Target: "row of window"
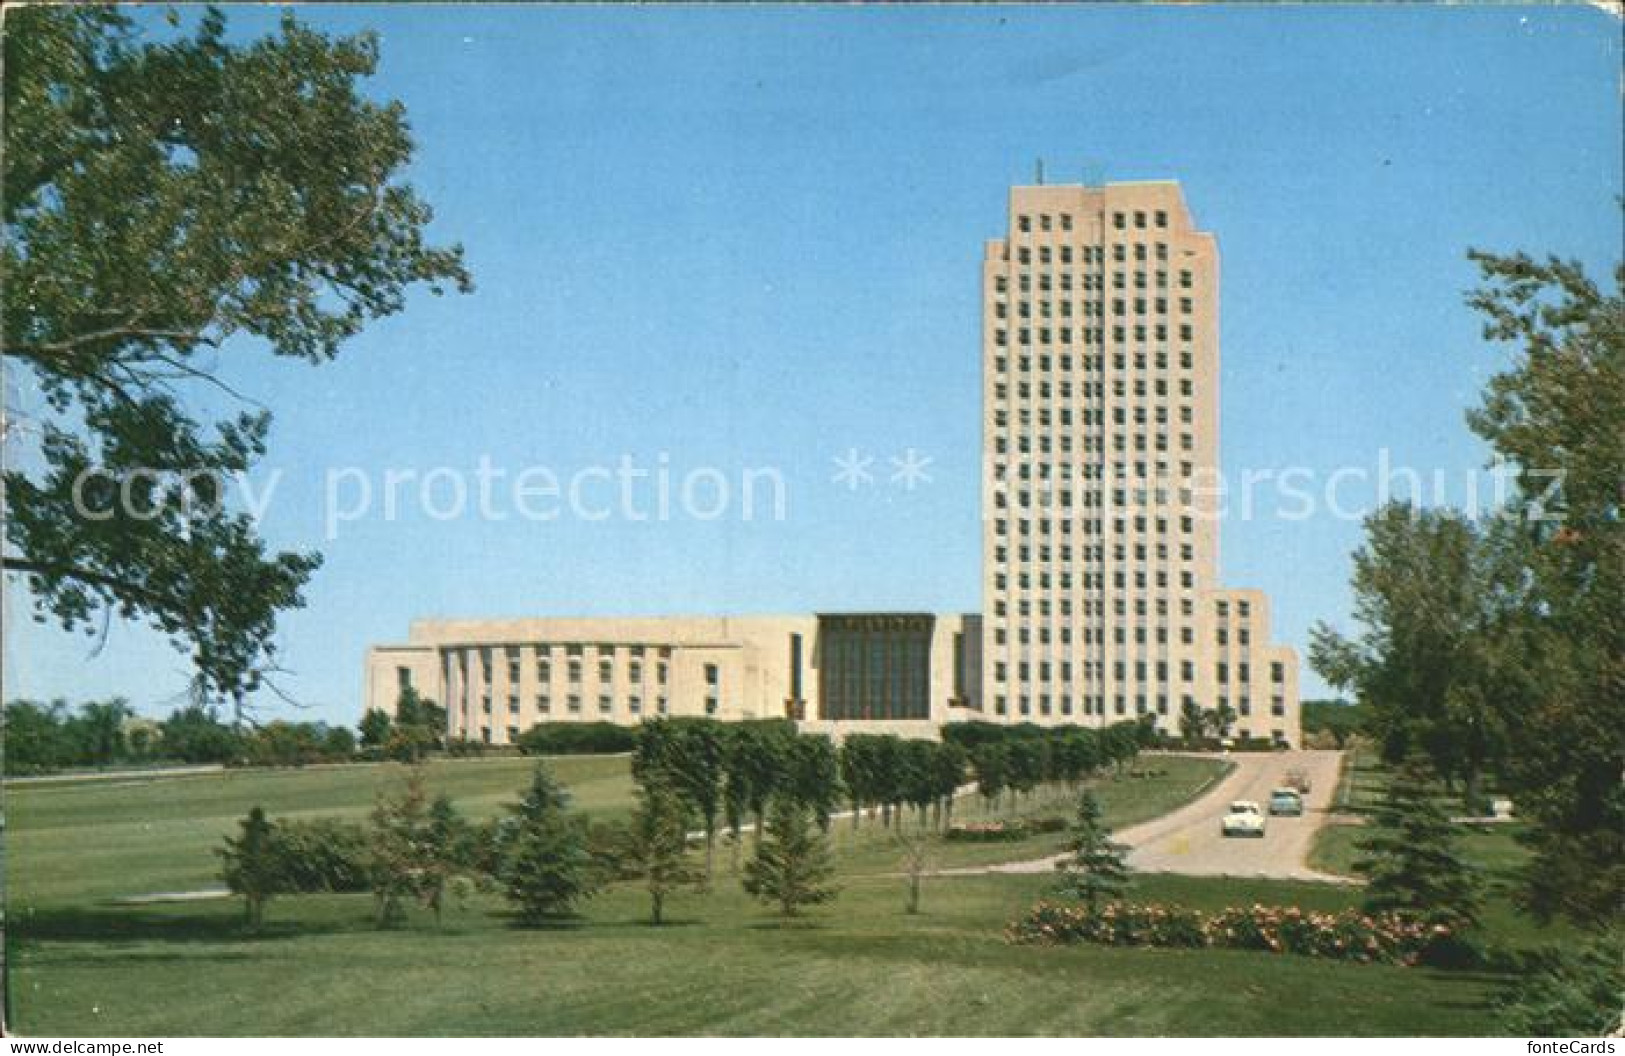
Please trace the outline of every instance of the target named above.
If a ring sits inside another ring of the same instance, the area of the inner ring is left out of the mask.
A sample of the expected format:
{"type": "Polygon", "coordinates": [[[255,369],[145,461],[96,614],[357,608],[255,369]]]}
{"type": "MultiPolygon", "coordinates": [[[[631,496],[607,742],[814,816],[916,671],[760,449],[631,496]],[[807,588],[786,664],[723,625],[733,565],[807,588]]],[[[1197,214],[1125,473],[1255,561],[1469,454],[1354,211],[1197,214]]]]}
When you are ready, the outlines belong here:
{"type": "MultiPolygon", "coordinates": [[[[1039,327],[1037,345],[1053,344],[1099,346],[1105,344],[1105,327],[1061,328],[1039,327]]],[[[1142,344],[1150,340],[1168,341],[1171,328],[1166,324],[1159,323],[1152,326],[1137,323],[1131,328],[1118,324],[1111,328],[1113,344],[1122,345],[1130,340],[1130,332],[1134,342],[1142,344]]],[[[1034,346],[1032,327],[1018,327],[1014,343],[1020,346],[1034,346]]],[[[1012,343],[1007,328],[999,327],[994,330],[994,344],[1002,348],[1012,343]]],[[[1193,340],[1193,327],[1189,324],[1180,324],[1177,331],[1180,340],[1193,340]]]]}
{"type": "MultiPolygon", "coordinates": [[[[555,664],[547,656],[536,659],[535,669],[536,682],[546,684],[553,680],[555,664]]],[[[569,683],[575,684],[583,682],[585,665],[584,659],[571,658],[565,661],[564,666],[569,683]]],[[[625,664],[625,681],[635,685],[644,682],[644,661],[633,659],[625,664]]],[[[599,683],[609,684],[615,681],[615,663],[610,660],[601,660],[596,663],[599,683]]],[[[509,685],[517,685],[521,679],[521,661],[512,658],[508,660],[507,671],[509,685]]],[[[655,665],[655,681],[663,686],[669,682],[669,666],[666,660],[658,660],[655,665]]],[[[486,684],[490,683],[491,671],[487,666],[482,672],[486,684]]]]}
{"type": "MultiPolygon", "coordinates": [[[[1078,289],[1100,291],[1105,289],[1105,273],[1090,271],[1037,271],[1037,283],[1033,281],[1034,272],[1030,269],[1016,273],[1016,293],[1029,296],[1034,292],[1072,292],[1076,275],[1078,289]]],[[[1162,267],[1149,272],[1136,268],[1132,273],[1122,269],[1114,269],[1110,274],[1112,289],[1126,290],[1132,282],[1133,289],[1169,289],[1169,272],[1162,267]]],[[[1011,285],[1007,275],[994,275],[994,303],[1008,300],[1011,285]]],[[[1180,269],[1177,281],[1179,290],[1193,290],[1194,276],[1192,270],[1180,269]]],[[[1037,259],[1040,266],[1054,264],[1048,248],[1040,247],[1037,259]]],[[[1130,255],[1124,247],[1114,247],[1113,261],[1126,264],[1130,255]]],[[[1027,250],[1018,250],[1017,259],[1019,264],[1031,265],[1034,258],[1027,250]]],[[[1063,265],[1072,263],[1069,247],[1061,246],[1058,260],[1063,265]]],[[[1145,246],[1136,246],[1133,256],[1136,262],[1146,262],[1145,246]]],[[[1104,263],[1100,254],[1090,259],[1087,248],[1082,255],[1084,264],[1104,263]]],[[[1158,246],[1157,260],[1166,260],[1166,249],[1158,246]]]]}
{"type": "MultiPolygon", "coordinates": [[[[1036,522],[1039,526],[1039,535],[1051,535],[1053,522],[1059,520],[1062,534],[1070,534],[1074,523],[1081,525],[1081,535],[1103,535],[1102,525],[1109,524],[1112,528],[1112,534],[1119,536],[1128,535],[1127,520],[1122,517],[1107,519],[1096,518],[1084,519],[1019,516],[1017,520],[1017,531],[1020,536],[1032,535],[1032,525],[1036,522]]],[[[1147,516],[1137,515],[1133,518],[1134,534],[1142,536],[1147,534],[1147,516]]],[[[1178,531],[1183,535],[1190,535],[1194,532],[1193,517],[1183,515],[1180,519],[1178,531]]],[[[1006,536],[1010,535],[1008,518],[999,517],[994,520],[995,535],[1006,536]]],[[[1167,518],[1157,517],[1155,521],[1157,535],[1169,535],[1167,518]]]]}
{"type": "MultiPolygon", "coordinates": [[[[1168,315],[1168,297],[1112,297],[1110,315],[1129,317],[1129,305],[1133,305],[1133,315],[1168,315]]],[[[1077,301],[1077,314],[1092,318],[1107,318],[1107,302],[1097,298],[1097,301],[1077,301]]],[[[1059,310],[1051,315],[1050,301],[1039,301],[1038,306],[1038,318],[1072,318],[1072,301],[1059,301],[1059,310]]],[[[1016,317],[1026,321],[1033,317],[1029,301],[1016,301],[1016,317]]],[[[1002,300],[993,306],[993,317],[1003,323],[1010,315],[1002,300]]],[[[1180,297],[1180,315],[1189,315],[1195,308],[1189,297],[1180,297]]]]}
{"type": "MultiPolygon", "coordinates": [[[[1037,229],[1041,231],[1052,231],[1051,213],[1021,214],[1017,216],[1017,230],[1024,233],[1033,231],[1036,216],[1037,229]]],[[[1148,212],[1136,211],[1129,213],[1119,211],[1112,214],[1112,222],[1115,229],[1126,230],[1131,216],[1135,228],[1144,230],[1147,226],[1148,212]]],[[[1168,227],[1168,213],[1163,210],[1154,210],[1149,215],[1155,228],[1162,229],[1168,227]]],[[[1073,215],[1066,213],[1055,214],[1054,222],[1063,231],[1071,231],[1073,227],[1073,215]]]]}
{"type": "MultiPolygon", "coordinates": [[[[1167,370],[1169,365],[1168,350],[1164,348],[1153,351],[1154,359],[1148,361],[1146,350],[1136,350],[1130,360],[1124,352],[1116,352],[1110,358],[1112,369],[1117,372],[1126,372],[1131,361],[1136,371],[1148,371],[1148,362],[1154,365],[1157,370],[1167,370]]],[[[1065,352],[1055,356],[1042,351],[1036,358],[1039,371],[1048,373],[1056,363],[1062,373],[1071,373],[1075,359],[1065,352]]],[[[1085,373],[1099,373],[1104,371],[1107,358],[1103,355],[1089,354],[1079,357],[1077,361],[1085,373]]],[[[1179,355],[1180,367],[1185,370],[1193,370],[1193,352],[1189,349],[1182,349],[1179,355]]],[[[1017,355],[1017,367],[1022,372],[1030,372],[1035,358],[1029,354],[1017,355]]],[[[1008,372],[1008,356],[999,355],[994,358],[994,366],[998,373],[1008,372]]],[[[1084,393],[1089,396],[1090,391],[1086,386],[1084,393]]]]}
{"type": "MultiPolygon", "coordinates": [[[[1037,713],[1046,716],[1055,714],[1057,704],[1060,715],[1072,715],[1074,708],[1074,697],[1064,693],[1056,695],[1042,693],[1037,695],[1037,713]]],[[[1165,695],[1158,695],[1153,702],[1142,694],[1134,699],[1134,715],[1151,714],[1154,705],[1155,715],[1170,716],[1169,698],[1165,695]]],[[[1082,713],[1086,715],[1103,715],[1107,713],[1105,696],[1085,695],[1081,699],[1082,713]]],[[[1024,717],[1034,714],[1034,698],[1030,694],[1017,697],[1018,713],[1024,717]]],[[[1113,699],[1113,712],[1117,717],[1129,714],[1129,702],[1124,695],[1116,695],[1113,699]]],[[[1009,714],[1009,702],[1006,694],[995,695],[994,713],[1003,716],[1009,714]]],[[[1271,704],[1271,715],[1284,718],[1286,712],[1284,701],[1277,697],[1271,704]]],[[[1237,714],[1243,716],[1251,715],[1250,701],[1243,700],[1237,714]]],[[[1194,697],[1187,695],[1182,698],[1182,702],[1194,703],[1194,697]]],[[[1272,735],[1278,739],[1282,737],[1282,731],[1276,729],[1272,735]]],[[[1220,700],[1220,707],[1226,706],[1226,701],[1220,700]]],[[[1241,736],[1249,736],[1244,728],[1241,736]]]]}
{"type": "MultiPolygon", "coordinates": [[[[1127,562],[1131,558],[1139,563],[1150,560],[1167,561],[1170,551],[1167,543],[1159,542],[1150,547],[1145,542],[1137,542],[1131,548],[1119,541],[1111,547],[1111,559],[1118,562],[1127,562]]],[[[1014,551],[1019,562],[1050,562],[1056,554],[1062,563],[1073,561],[1074,549],[1070,544],[1063,544],[1056,548],[1044,543],[1035,548],[1027,544],[1022,544],[1014,551]]],[[[1079,558],[1084,562],[1106,562],[1108,548],[1103,544],[1092,544],[1077,548],[1079,558]]],[[[1009,562],[1010,548],[1001,544],[993,548],[993,561],[1002,565],[1009,562]]],[[[1179,560],[1186,561],[1194,560],[1194,547],[1188,542],[1179,545],[1179,560]]]]}
{"type": "MultiPolygon", "coordinates": [[[[1061,661],[1052,666],[1050,661],[1033,662],[1022,660],[1016,663],[1017,678],[1024,683],[1031,679],[1035,667],[1040,681],[1049,682],[1054,672],[1058,670],[1060,682],[1071,682],[1074,665],[1069,661],[1061,661]]],[[[1156,682],[1169,682],[1171,666],[1167,660],[1150,661],[1140,660],[1133,664],[1134,679],[1142,683],[1154,674],[1156,682]]],[[[1105,662],[1086,660],[1081,663],[1085,680],[1094,681],[1106,678],[1105,662]]],[[[1180,661],[1180,681],[1195,682],[1196,666],[1193,660],[1180,661]]],[[[1128,679],[1128,661],[1116,660],[1111,667],[1114,682],[1123,682],[1128,679]]],[[[1215,667],[1216,682],[1229,685],[1231,666],[1225,662],[1216,662],[1215,667]]],[[[1001,683],[1008,681],[1009,664],[1001,660],[994,663],[994,680],[1001,683]]],[[[1250,664],[1243,662],[1235,666],[1238,684],[1250,684],[1250,664]]],[[[1271,681],[1281,685],[1285,678],[1284,663],[1271,662],[1271,681]]]]}

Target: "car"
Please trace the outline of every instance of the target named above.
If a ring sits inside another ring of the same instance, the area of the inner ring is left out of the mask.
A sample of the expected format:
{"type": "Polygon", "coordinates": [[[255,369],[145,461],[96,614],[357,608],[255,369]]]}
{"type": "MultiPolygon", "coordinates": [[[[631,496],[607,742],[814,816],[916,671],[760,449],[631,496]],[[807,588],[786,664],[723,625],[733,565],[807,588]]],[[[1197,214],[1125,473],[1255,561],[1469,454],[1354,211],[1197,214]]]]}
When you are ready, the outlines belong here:
{"type": "Polygon", "coordinates": [[[1235,801],[1230,804],[1229,811],[1223,818],[1221,824],[1222,835],[1226,837],[1264,837],[1266,817],[1256,802],[1250,801],[1235,801]]]}
{"type": "Polygon", "coordinates": [[[1311,790],[1310,778],[1305,770],[1300,768],[1294,768],[1287,771],[1283,782],[1287,788],[1297,791],[1300,795],[1308,795],[1311,790]]]}
{"type": "Polygon", "coordinates": [[[1304,809],[1302,796],[1293,788],[1284,787],[1273,790],[1269,803],[1269,814],[1273,816],[1302,816],[1304,809]]]}

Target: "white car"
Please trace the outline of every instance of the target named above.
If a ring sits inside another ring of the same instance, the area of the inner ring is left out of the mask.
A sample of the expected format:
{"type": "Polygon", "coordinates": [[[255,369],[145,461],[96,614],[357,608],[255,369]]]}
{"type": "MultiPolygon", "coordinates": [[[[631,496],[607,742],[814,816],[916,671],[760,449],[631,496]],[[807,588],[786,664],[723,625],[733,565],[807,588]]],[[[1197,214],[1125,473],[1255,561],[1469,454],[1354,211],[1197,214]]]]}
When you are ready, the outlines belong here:
{"type": "Polygon", "coordinates": [[[1235,801],[1230,804],[1229,811],[1223,818],[1221,824],[1222,835],[1226,837],[1255,837],[1262,838],[1265,834],[1266,816],[1255,801],[1235,801]]]}

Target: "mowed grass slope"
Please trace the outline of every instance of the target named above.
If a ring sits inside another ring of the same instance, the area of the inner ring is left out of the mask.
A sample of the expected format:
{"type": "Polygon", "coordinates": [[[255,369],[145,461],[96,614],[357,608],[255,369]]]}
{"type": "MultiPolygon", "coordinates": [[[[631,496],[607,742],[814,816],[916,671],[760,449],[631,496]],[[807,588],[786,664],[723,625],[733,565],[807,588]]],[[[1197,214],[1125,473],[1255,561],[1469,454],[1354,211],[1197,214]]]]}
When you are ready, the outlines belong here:
{"type": "MultiPolygon", "coordinates": [[[[5,791],[8,837],[7,900],[13,912],[32,905],[59,905],[165,891],[186,891],[218,886],[218,861],[213,852],[253,805],[262,805],[273,818],[331,816],[362,818],[371,810],[378,792],[400,782],[406,768],[398,763],[281,770],[248,770],[194,775],[10,786],[5,791]]],[[[536,761],[519,758],[430,762],[426,770],[431,791],[448,793],[467,816],[486,817],[520,796],[536,761]]],[[[613,816],[629,810],[631,784],[627,759],[619,757],[577,757],[548,760],[556,776],[570,787],[577,807],[597,816],[613,816]]]]}
{"type": "MultiPolygon", "coordinates": [[[[1053,883],[1044,875],[927,878],[921,915],[906,915],[896,840],[868,821],[854,834],[846,821],[835,825],[842,891],[837,901],[787,926],[742,895],[723,852],[713,893],[676,898],[668,927],[646,926],[647,900],[634,886],[616,886],[585,906],[581,920],[548,931],[514,928],[500,899],[484,894],[448,914],[441,930],[423,913],[402,930],[376,931],[367,896],[306,896],[272,901],[266,933],[247,937],[234,899],[130,907],[111,900],[131,893],[215,886],[213,849],[250,804],[262,803],[273,816],[365,815],[378,788],[401,777],[398,766],[193,777],[136,784],[13,788],[8,795],[13,1022],[23,1033],[78,1035],[1017,1034],[1469,1034],[1494,1028],[1487,1011],[1500,980],[1484,975],[1340,964],[1239,952],[1010,947],[1002,939],[1003,926],[1053,883]]],[[[1165,811],[1195,795],[1223,766],[1215,761],[1146,757],[1127,775],[1098,783],[1112,824],[1119,827],[1165,811]]],[[[1166,877],[1140,877],[1134,896],[1210,907],[1257,900],[1333,909],[1357,901],[1357,891],[1320,885],[1166,877]]],[[[514,798],[534,765],[528,760],[435,763],[429,779],[477,817],[514,798]]],[[[631,787],[625,758],[551,760],[583,809],[607,818],[628,809],[631,787]]],[[[1013,845],[934,845],[935,865],[1024,858],[1053,851],[1059,836],[1013,845]]],[[[1024,806],[1032,814],[1064,811],[1058,801],[1024,806]]],[[[980,814],[977,801],[963,800],[960,815],[980,814]]]]}

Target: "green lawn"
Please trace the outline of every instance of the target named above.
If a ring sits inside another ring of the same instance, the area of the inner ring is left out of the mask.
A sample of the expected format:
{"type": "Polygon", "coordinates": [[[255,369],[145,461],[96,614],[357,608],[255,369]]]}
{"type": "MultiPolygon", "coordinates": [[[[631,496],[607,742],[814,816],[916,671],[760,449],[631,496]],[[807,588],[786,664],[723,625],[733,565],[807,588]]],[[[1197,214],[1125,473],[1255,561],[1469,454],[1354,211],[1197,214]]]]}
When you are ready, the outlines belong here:
{"type": "MultiPolygon", "coordinates": [[[[1002,927],[1053,883],[1044,875],[928,878],[921,915],[908,917],[893,839],[868,822],[855,834],[837,821],[842,895],[795,926],[784,927],[741,894],[725,853],[714,893],[676,899],[670,927],[648,928],[642,893],[624,886],[601,894],[572,926],[534,932],[513,927],[499,899],[479,895],[437,929],[422,915],[399,931],[376,932],[366,896],[307,896],[273,901],[265,935],[243,935],[238,904],[225,900],[139,906],[117,905],[115,895],[214,886],[212,849],[249,804],[261,803],[274,815],[363,814],[380,783],[397,778],[398,768],[372,767],[10,789],[10,904],[13,1022],[26,1034],[304,1034],[825,1034],[1472,1034],[1494,1029],[1489,1007],[1502,980],[1489,975],[1342,964],[1243,952],[1012,948],[1002,941],[1002,927]]],[[[1161,876],[1140,878],[1134,895],[1209,907],[1260,900],[1334,909],[1357,901],[1358,891],[1324,885],[1161,876]]],[[[1106,779],[1097,788],[1119,828],[1184,802],[1216,774],[1217,762],[1148,757],[1136,765],[1147,776],[1106,779]]],[[[525,784],[528,760],[437,763],[430,778],[473,814],[487,813],[525,784]]],[[[586,810],[606,816],[625,810],[629,788],[626,759],[561,759],[552,764],[586,810]]],[[[938,845],[936,865],[1049,853],[1057,837],[1018,845],[938,845]]],[[[1060,813],[1064,802],[1025,806],[1034,813],[1060,813]]]]}
{"type": "MultiPolygon", "coordinates": [[[[254,804],[262,805],[274,817],[365,816],[379,790],[399,781],[406,768],[395,763],[280,770],[229,771],[188,776],[98,780],[67,784],[17,785],[6,788],[8,832],[8,898],[12,911],[35,904],[56,905],[162,891],[183,891],[218,886],[213,850],[254,804]]],[[[431,789],[449,793],[464,812],[476,817],[490,815],[503,802],[517,799],[535,762],[530,759],[436,761],[427,766],[431,789]]],[[[625,758],[577,757],[552,760],[554,771],[570,788],[580,809],[607,816],[626,811],[632,789],[625,758]]]]}

